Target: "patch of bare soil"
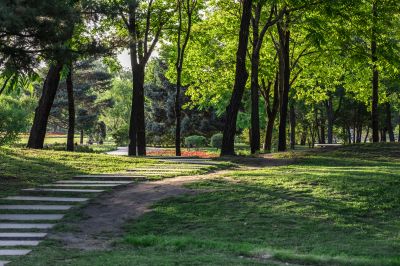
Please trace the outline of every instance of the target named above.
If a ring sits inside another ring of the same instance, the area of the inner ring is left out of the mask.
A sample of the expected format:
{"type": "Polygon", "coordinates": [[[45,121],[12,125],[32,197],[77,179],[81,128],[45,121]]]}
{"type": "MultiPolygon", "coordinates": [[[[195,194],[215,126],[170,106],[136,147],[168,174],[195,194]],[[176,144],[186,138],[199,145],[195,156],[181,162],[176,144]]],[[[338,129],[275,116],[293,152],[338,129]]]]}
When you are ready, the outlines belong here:
{"type": "Polygon", "coordinates": [[[151,211],[151,206],[155,203],[163,199],[183,195],[193,195],[199,193],[206,192],[198,189],[194,190],[185,188],[184,185],[201,180],[217,178],[222,176],[228,171],[220,171],[210,174],[194,176],[183,176],[156,181],[146,182],[141,182],[116,189],[95,199],[82,209],[82,217],[86,218],[75,223],[67,225],[79,230],[72,232],[56,232],[49,235],[49,238],[61,241],[67,248],[75,248],[85,250],[107,249],[111,247],[112,242],[123,234],[123,225],[128,221],[137,218],[147,212],[151,211]]]}

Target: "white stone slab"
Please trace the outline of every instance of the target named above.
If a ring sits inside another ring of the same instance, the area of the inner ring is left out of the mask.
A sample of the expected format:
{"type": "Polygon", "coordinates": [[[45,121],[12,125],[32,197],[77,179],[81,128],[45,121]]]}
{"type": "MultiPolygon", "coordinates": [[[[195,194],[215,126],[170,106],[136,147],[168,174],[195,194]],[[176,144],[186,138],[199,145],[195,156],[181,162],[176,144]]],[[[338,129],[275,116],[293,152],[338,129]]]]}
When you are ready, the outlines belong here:
{"type": "Polygon", "coordinates": [[[78,178],[110,178],[134,178],[143,177],[139,175],[126,175],[120,174],[122,175],[113,174],[115,175],[109,175],[105,174],[103,175],[85,175],[75,176],[78,178]]]}
{"type": "Polygon", "coordinates": [[[40,201],[59,202],[84,202],[88,200],[88,198],[75,198],[55,197],[49,197],[31,196],[10,196],[2,199],[10,200],[14,200],[33,201],[40,201]]]}
{"type": "Polygon", "coordinates": [[[78,193],[100,193],[105,191],[103,190],[85,189],[61,189],[43,188],[32,188],[28,189],[22,189],[22,191],[39,192],[61,192],[78,193]]]}
{"type": "Polygon", "coordinates": [[[26,233],[20,233],[16,232],[8,233],[1,233],[0,231],[0,238],[42,238],[46,237],[47,233],[30,233],[32,232],[26,233]]]}
{"type": "Polygon", "coordinates": [[[9,263],[11,262],[9,261],[0,261],[0,266],[4,266],[8,264],[9,263]]]}
{"type": "Polygon", "coordinates": [[[51,229],[54,225],[55,224],[51,224],[33,223],[0,223],[0,229],[51,229]]]}
{"type": "Polygon", "coordinates": [[[29,254],[32,251],[30,250],[24,250],[20,249],[16,250],[10,249],[0,249],[0,256],[21,256],[29,254]]]}
{"type": "Polygon", "coordinates": [[[39,245],[40,241],[32,240],[0,240],[0,246],[4,246],[2,247],[9,246],[9,247],[16,246],[35,246],[39,245]]]}
{"type": "Polygon", "coordinates": [[[68,210],[73,207],[69,205],[0,205],[0,210],[48,210],[61,211],[68,210]]]}
{"type": "Polygon", "coordinates": [[[0,214],[0,220],[17,221],[25,221],[44,220],[59,220],[63,218],[64,216],[65,215],[57,214],[0,214]]]}
{"type": "Polygon", "coordinates": [[[138,169],[131,169],[127,171],[134,172],[178,172],[193,171],[198,169],[167,169],[162,169],[150,168],[142,169],[136,168],[138,169]]]}
{"type": "Polygon", "coordinates": [[[119,184],[127,184],[134,183],[131,181],[103,181],[85,180],[67,180],[63,181],[58,181],[55,183],[62,184],[119,184]]]}
{"type": "Polygon", "coordinates": [[[68,184],[51,184],[41,185],[44,187],[114,187],[122,185],[123,184],[75,184],[72,183],[68,184]]]}

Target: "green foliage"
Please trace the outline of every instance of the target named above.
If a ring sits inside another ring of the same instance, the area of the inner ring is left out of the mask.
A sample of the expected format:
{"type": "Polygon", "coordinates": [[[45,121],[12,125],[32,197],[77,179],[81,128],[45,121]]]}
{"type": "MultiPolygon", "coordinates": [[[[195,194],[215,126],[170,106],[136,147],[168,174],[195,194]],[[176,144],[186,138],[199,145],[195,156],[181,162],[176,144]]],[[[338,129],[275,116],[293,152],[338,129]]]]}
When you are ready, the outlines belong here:
{"type": "Polygon", "coordinates": [[[224,134],[218,133],[216,134],[214,134],[211,138],[210,145],[215,148],[220,149],[222,145],[223,135],[224,134]]]}
{"type": "Polygon", "coordinates": [[[207,140],[204,136],[194,135],[185,138],[185,143],[186,147],[194,147],[196,148],[201,147],[205,147],[207,144],[207,140]]]}
{"type": "Polygon", "coordinates": [[[118,146],[123,146],[128,144],[129,138],[129,132],[128,125],[127,125],[116,128],[112,131],[111,135],[113,139],[118,146]]]}
{"type": "Polygon", "coordinates": [[[24,97],[20,100],[16,100],[8,96],[0,98],[0,146],[7,144],[11,144],[19,139],[19,134],[23,132],[28,129],[31,113],[33,111],[32,104],[32,98],[24,97]]]}

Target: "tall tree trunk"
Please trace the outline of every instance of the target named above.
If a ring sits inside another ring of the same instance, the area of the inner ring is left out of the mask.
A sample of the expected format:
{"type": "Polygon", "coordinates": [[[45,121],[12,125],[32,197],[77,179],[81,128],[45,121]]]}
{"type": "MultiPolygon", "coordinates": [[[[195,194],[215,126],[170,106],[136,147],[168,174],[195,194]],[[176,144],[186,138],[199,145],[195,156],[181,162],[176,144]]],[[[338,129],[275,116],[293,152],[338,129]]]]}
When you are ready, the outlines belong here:
{"type": "Polygon", "coordinates": [[[392,120],[391,105],[388,101],[385,105],[386,105],[386,126],[389,136],[389,141],[391,142],[395,142],[395,138],[393,128],[392,120]]]}
{"type": "MultiPolygon", "coordinates": [[[[326,143],[325,130],[325,119],[323,115],[324,114],[321,114],[320,128],[321,132],[321,143],[324,144],[326,143]]],[[[322,111],[320,112],[322,113],[322,111]]]]}
{"type": "Polygon", "coordinates": [[[266,133],[264,147],[264,151],[267,152],[271,152],[272,148],[272,142],[273,130],[278,110],[279,110],[279,73],[277,72],[275,77],[273,97],[273,102],[271,107],[270,98],[270,89],[272,84],[268,84],[268,90],[263,79],[263,95],[265,102],[265,107],[268,119],[266,127],[266,133]]]}
{"type": "Polygon", "coordinates": [[[364,140],[364,143],[366,143],[368,139],[370,128],[368,125],[367,130],[364,140]]]}
{"type": "Polygon", "coordinates": [[[331,94],[326,104],[327,118],[328,127],[327,130],[328,144],[332,144],[333,142],[333,129],[334,119],[333,100],[331,94]]]}
{"type": "Polygon", "coordinates": [[[290,103],[290,123],[291,127],[290,138],[290,146],[293,151],[295,149],[296,139],[296,117],[295,110],[293,102],[291,105],[290,103]]]}
{"type": "Polygon", "coordinates": [[[379,74],[377,64],[378,59],[377,55],[376,26],[378,14],[377,11],[377,7],[375,1],[372,1],[372,7],[373,23],[372,28],[371,49],[372,71],[373,76],[372,79],[372,110],[371,114],[372,126],[372,136],[373,142],[379,142],[379,115],[378,111],[379,95],[379,74]]]}
{"type": "Polygon", "coordinates": [[[59,83],[60,79],[60,73],[64,64],[57,62],[56,64],[52,64],[49,69],[47,75],[46,79],[44,83],[41,97],[39,101],[39,104],[35,111],[35,114],[32,127],[30,133],[29,139],[27,147],[35,149],[42,149],[43,147],[49,115],[55,98],[59,83]]]}
{"type": "Polygon", "coordinates": [[[250,142],[251,154],[259,153],[260,147],[260,132],[259,109],[259,71],[260,55],[259,42],[263,40],[259,40],[259,22],[261,10],[261,4],[259,4],[254,8],[256,9],[252,25],[253,29],[252,49],[251,64],[251,129],[251,144],[250,142]]]}
{"type": "Polygon", "coordinates": [[[363,129],[362,122],[360,122],[357,128],[357,136],[356,143],[361,143],[362,139],[362,133],[363,129]]]}
{"type": "Polygon", "coordinates": [[[347,129],[346,127],[347,131],[348,141],[350,145],[352,143],[352,139],[351,130],[349,125],[347,125],[347,129]]]}
{"type": "Polygon", "coordinates": [[[286,136],[287,118],[289,97],[290,83],[290,40],[289,19],[289,15],[287,12],[286,17],[286,21],[285,30],[280,27],[278,29],[279,33],[280,45],[280,63],[282,66],[283,71],[280,71],[282,76],[283,85],[282,88],[283,88],[281,100],[280,117],[279,130],[278,151],[286,151],[286,136]]]}
{"type": "Polygon", "coordinates": [[[182,69],[178,67],[177,70],[177,82],[176,86],[175,107],[176,126],[175,131],[175,140],[176,156],[181,156],[181,112],[180,97],[181,83],[181,79],[182,69]]]}
{"type": "Polygon", "coordinates": [[[318,117],[318,110],[316,107],[314,110],[315,129],[317,135],[318,141],[318,143],[322,143],[320,132],[320,121],[318,117]]]}
{"type": "Polygon", "coordinates": [[[236,125],[237,117],[243,95],[248,75],[246,68],[246,57],[249,33],[249,30],[251,15],[252,0],[243,0],[243,9],[240,28],[238,48],[236,56],[236,65],[235,82],[233,92],[231,97],[230,102],[226,109],[226,121],[223,134],[223,139],[221,151],[221,156],[226,155],[234,155],[234,141],[236,130],[236,125]]]}
{"type": "Polygon", "coordinates": [[[386,142],[387,140],[386,136],[387,132],[386,128],[382,128],[384,129],[381,129],[381,142],[386,142]]]}
{"type": "Polygon", "coordinates": [[[74,101],[73,82],[72,75],[73,71],[73,67],[70,63],[69,69],[68,76],[67,74],[66,84],[68,99],[68,113],[69,117],[68,122],[67,146],[67,151],[74,151],[74,145],[75,125],[75,106],[74,101]]]}
{"type": "Polygon", "coordinates": [[[178,29],[177,52],[176,68],[177,74],[176,90],[175,101],[175,115],[176,121],[175,136],[175,140],[176,156],[181,156],[181,101],[180,97],[181,85],[182,70],[184,61],[185,51],[189,41],[191,31],[192,23],[192,16],[195,9],[197,5],[197,1],[187,1],[187,5],[183,4],[183,1],[178,1],[178,29]],[[186,7],[187,18],[187,28],[184,39],[182,44],[182,7],[186,7]]]}
{"type": "Polygon", "coordinates": [[[84,143],[84,131],[82,128],[80,131],[80,145],[83,145],[84,143]]]}
{"type": "Polygon", "coordinates": [[[133,83],[133,92],[131,114],[130,120],[129,137],[130,140],[128,152],[130,156],[135,156],[137,151],[137,155],[142,156],[146,155],[145,125],[144,108],[144,67],[139,64],[135,64],[132,69],[133,83]]]}

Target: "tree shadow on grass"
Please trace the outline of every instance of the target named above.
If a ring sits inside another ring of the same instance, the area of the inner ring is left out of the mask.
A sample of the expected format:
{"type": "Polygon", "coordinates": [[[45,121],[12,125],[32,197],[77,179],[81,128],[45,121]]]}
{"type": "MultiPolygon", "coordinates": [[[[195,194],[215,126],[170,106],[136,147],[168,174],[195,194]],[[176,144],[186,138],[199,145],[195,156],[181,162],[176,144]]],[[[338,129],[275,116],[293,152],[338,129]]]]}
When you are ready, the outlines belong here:
{"type": "MultiPolygon", "coordinates": [[[[400,198],[400,191],[393,189],[389,191],[391,196],[380,198],[380,193],[388,187],[365,183],[341,188],[343,193],[351,196],[349,202],[334,194],[340,191],[340,186],[335,183],[326,183],[315,185],[307,185],[302,188],[290,188],[250,182],[233,183],[221,181],[215,182],[206,181],[203,186],[196,184],[200,188],[213,188],[214,192],[192,196],[188,196],[170,199],[156,205],[154,211],[144,216],[130,226],[130,235],[134,237],[143,237],[153,235],[161,239],[181,237],[212,242],[223,242],[226,246],[247,244],[257,248],[285,251],[292,255],[299,254],[310,256],[317,261],[323,257],[337,262],[327,265],[378,265],[396,265],[400,260],[398,252],[400,245],[397,235],[400,225],[397,221],[400,204],[397,199],[400,198]],[[365,185],[364,190],[360,187],[365,185]]],[[[155,241],[154,248],[168,248],[155,241]]],[[[386,174],[376,174],[375,179],[384,178],[386,174]]],[[[232,247],[230,252],[238,252],[232,247]]],[[[207,252],[214,252],[212,247],[207,252]]]]}

